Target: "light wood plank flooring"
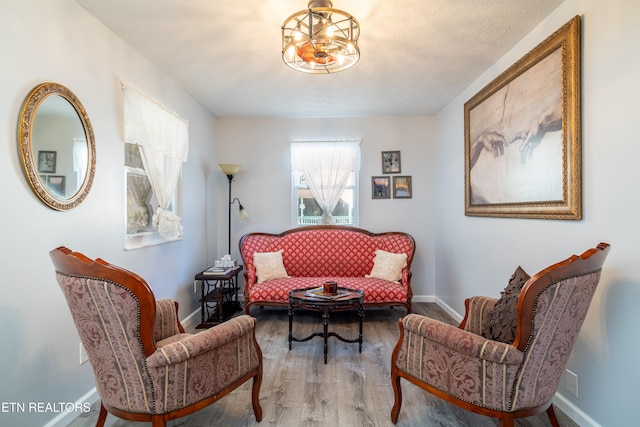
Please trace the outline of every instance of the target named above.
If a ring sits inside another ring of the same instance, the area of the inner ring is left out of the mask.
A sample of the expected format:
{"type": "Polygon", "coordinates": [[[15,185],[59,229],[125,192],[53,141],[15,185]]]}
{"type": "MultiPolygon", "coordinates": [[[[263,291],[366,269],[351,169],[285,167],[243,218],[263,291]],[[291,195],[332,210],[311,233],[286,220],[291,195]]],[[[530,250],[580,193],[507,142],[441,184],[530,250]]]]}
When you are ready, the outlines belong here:
{"type": "MultiPolygon", "coordinates": [[[[328,364],[324,365],[322,339],[318,337],[306,342],[294,342],[292,350],[288,350],[288,319],[286,309],[255,309],[251,312],[258,319],[257,338],[263,352],[264,376],[260,395],[264,418],[260,424],[256,422],[252,412],[249,382],[214,404],[187,417],[169,422],[168,426],[283,426],[287,427],[316,426],[391,426],[390,411],[393,404],[393,392],[390,380],[390,365],[391,353],[399,335],[397,321],[405,312],[401,309],[367,309],[365,314],[363,351],[358,353],[358,344],[344,343],[334,338],[329,338],[328,364]]],[[[496,427],[497,420],[463,411],[436,398],[402,379],[403,403],[397,426],[496,427]]],[[[355,312],[331,314],[330,329],[347,338],[357,335],[357,318],[355,312]]],[[[319,313],[301,312],[296,314],[294,336],[301,337],[322,329],[319,313]]],[[[434,303],[414,303],[414,312],[453,324],[453,319],[434,303]]],[[[97,403],[89,413],[83,414],[68,425],[75,427],[94,426],[98,415],[97,403]]],[[[546,414],[515,421],[517,426],[532,427],[550,426],[546,414]]],[[[109,427],[125,427],[144,426],[145,423],[126,422],[109,415],[105,425],[109,427]]],[[[575,423],[556,409],[562,427],[578,427],[575,423]]]]}

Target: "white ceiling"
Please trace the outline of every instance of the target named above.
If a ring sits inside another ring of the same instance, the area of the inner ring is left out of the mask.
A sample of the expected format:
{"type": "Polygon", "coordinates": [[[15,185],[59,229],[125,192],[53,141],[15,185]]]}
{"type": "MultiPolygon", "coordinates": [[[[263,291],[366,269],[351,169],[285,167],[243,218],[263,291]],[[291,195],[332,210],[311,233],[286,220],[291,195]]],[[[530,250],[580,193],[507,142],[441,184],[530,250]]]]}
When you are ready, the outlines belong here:
{"type": "Polygon", "coordinates": [[[308,0],[75,0],[141,54],[169,75],[182,87],[218,117],[337,117],[403,115],[432,115],[445,106],[557,7],[563,0],[335,0],[332,7],[352,13],[361,23],[360,61],[350,69],[330,75],[309,75],[289,69],[281,60],[281,25],[288,16],[307,7],[308,0]]]}

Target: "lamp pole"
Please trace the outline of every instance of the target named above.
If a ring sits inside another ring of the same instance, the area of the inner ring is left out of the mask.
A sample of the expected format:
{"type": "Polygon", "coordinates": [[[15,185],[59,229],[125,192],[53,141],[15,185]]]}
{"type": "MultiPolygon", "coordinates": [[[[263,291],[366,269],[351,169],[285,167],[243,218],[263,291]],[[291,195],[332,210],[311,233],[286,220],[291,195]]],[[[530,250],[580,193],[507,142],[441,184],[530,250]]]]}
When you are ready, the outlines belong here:
{"type": "Polygon", "coordinates": [[[235,176],[231,174],[227,174],[228,182],[229,182],[228,201],[228,254],[232,253],[231,252],[231,216],[232,194],[232,182],[234,177],[235,176]]]}
{"type": "MultiPolygon", "coordinates": [[[[227,177],[229,183],[228,198],[228,253],[230,256],[231,250],[231,206],[235,200],[232,199],[232,183],[234,176],[240,170],[241,166],[237,164],[220,164],[218,165],[227,177]]],[[[246,211],[242,213],[243,208],[238,199],[241,216],[241,220],[242,219],[247,217],[246,211]]]]}

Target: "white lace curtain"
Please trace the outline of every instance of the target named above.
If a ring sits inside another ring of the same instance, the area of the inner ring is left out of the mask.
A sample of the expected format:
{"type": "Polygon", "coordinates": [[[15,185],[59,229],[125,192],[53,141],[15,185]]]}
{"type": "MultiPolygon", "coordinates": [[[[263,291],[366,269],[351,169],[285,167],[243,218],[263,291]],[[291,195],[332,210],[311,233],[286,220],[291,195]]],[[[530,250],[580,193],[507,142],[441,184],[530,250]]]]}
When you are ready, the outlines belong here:
{"type": "Polygon", "coordinates": [[[144,167],[159,205],[153,215],[153,226],[157,225],[160,236],[167,240],[174,240],[181,237],[183,233],[183,228],[180,222],[180,217],[168,210],[176,190],[181,171],[182,163],[187,160],[188,148],[188,122],[136,89],[123,84],[122,88],[124,95],[124,132],[125,142],[140,145],[141,155],[144,167]]]}
{"type": "Polygon", "coordinates": [[[312,141],[310,142],[291,142],[291,164],[292,170],[302,173],[316,201],[323,211],[320,224],[334,224],[332,213],[343,193],[352,172],[358,172],[360,168],[360,148],[359,141],[312,141]]]}

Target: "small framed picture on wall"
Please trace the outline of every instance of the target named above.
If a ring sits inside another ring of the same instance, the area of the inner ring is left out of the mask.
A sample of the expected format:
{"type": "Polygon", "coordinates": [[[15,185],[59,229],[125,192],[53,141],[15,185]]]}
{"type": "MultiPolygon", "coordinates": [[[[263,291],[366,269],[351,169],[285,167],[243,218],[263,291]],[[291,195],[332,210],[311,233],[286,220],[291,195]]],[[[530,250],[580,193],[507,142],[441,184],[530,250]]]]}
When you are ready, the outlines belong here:
{"type": "Polygon", "coordinates": [[[390,177],[386,176],[374,176],[371,183],[372,189],[372,199],[389,199],[391,196],[391,186],[390,177]]]}
{"type": "Polygon", "coordinates": [[[401,173],[401,160],[400,151],[382,151],[382,173],[384,174],[401,173]]]}
{"type": "Polygon", "coordinates": [[[412,181],[411,176],[393,176],[393,198],[412,198],[412,181]]]}

